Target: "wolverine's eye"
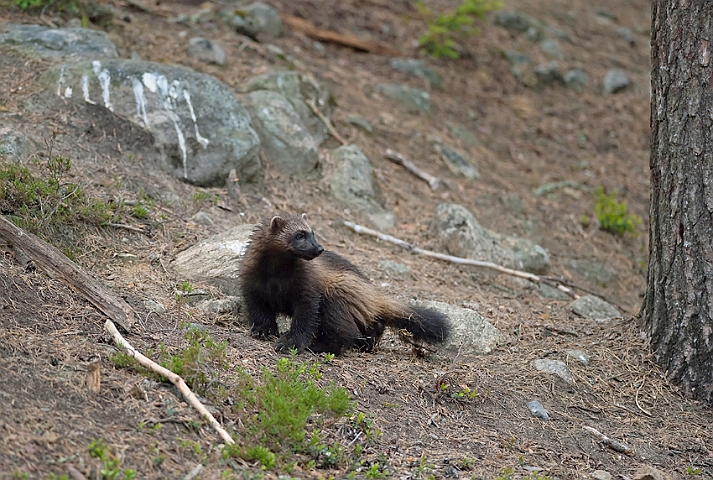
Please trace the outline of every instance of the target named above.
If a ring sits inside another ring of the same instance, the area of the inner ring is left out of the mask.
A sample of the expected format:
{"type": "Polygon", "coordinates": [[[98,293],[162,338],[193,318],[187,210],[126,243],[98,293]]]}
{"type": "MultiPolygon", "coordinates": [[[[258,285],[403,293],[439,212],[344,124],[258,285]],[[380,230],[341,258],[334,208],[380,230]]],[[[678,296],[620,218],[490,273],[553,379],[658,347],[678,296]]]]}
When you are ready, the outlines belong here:
{"type": "Polygon", "coordinates": [[[297,233],[295,237],[296,240],[303,240],[305,237],[306,236],[302,233],[297,233]]]}

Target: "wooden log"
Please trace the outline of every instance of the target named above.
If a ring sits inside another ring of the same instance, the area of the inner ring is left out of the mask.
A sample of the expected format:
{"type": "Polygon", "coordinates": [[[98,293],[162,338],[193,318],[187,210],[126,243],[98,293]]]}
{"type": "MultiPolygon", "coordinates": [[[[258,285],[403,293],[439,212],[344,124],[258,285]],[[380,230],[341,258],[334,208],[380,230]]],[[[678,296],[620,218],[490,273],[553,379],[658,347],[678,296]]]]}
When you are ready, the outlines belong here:
{"type": "Polygon", "coordinates": [[[56,248],[33,234],[25,231],[15,225],[6,218],[0,214],[0,235],[9,241],[33,260],[38,267],[54,278],[59,278],[94,305],[99,310],[129,333],[136,320],[134,311],[124,300],[116,296],[64,255],[56,248]]]}

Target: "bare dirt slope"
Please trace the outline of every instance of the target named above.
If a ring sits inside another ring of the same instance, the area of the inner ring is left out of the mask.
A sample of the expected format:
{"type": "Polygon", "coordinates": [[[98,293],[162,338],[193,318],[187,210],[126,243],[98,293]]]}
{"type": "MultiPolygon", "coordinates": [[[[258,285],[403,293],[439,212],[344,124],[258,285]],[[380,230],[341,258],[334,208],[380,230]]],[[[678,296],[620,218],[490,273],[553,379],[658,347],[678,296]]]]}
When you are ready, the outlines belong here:
{"type": "MultiPolygon", "coordinates": [[[[201,323],[214,338],[228,341],[227,359],[253,373],[277,360],[271,344],[250,338],[244,325],[232,316],[209,317],[173,293],[183,279],[171,272],[170,261],[179,251],[209,235],[277,211],[308,212],[322,244],[350,259],[397,297],[441,301],[476,309],[507,336],[507,342],[486,357],[416,358],[408,347],[389,334],[373,354],[349,353],[320,367],[325,379],[348,388],[357,410],[365,412],[382,435],[364,448],[362,468],[343,464],[320,470],[306,460],[290,472],[296,478],[363,476],[372,464],[394,478],[537,478],[586,478],[599,469],[631,479],[641,467],[654,467],[678,479],[696,473],[713,478],[711,410],[680,395],[654,364],[635,320],[644,286],[647,220],[637,236],[620,237],[580,224],[581,215],[594,216],[593,191],[600,185],[626,199],[630,210],[646,220],[648,210],[649,2],[644,0],[587,2],[580,0],[505,1],[507,9],[524,11],[562,33],[563,67],[585,69],[590,81],[580,94],[559,84],[541,88],[526,87],[514,77],[502,50],[519,50],[538,62],[550,61],[533,42],[490,23],[481,25],[481,35],[463,41],[463,59],[427,61],[444,79],[441,90],[390,69],[388,57],[357,52],[331,43],[317,51],[312,40],[289,29],[272,42],[289,55],[290,64],[262,45],[237,35],[218,22],[184,25],[171,19],[195,13],[200,6],[150,0],[142,10],[120,0],[110,35],[124,58],[134,51],[149,61],[186,65],[219,78],[239,94],[246,80],[269,69],[297,67],[325,83],[338,101],[333,123],[345,138],[361,147],[372,162],[380,187],[399,220],[392,234],[425,248],[438,249],[427,227],[436,206],[443,202],[466,205],[486,228],[531,239],[549,250],[553,274],[602,296],[625,312],[623,319],[602,323],[575,316],[563,301],[543,300],[531,286],[510,277],[434,261],[350,232],[341,221],[365,219],[334,204],[320,175],[299,183],[267,169],[264,188],[245,188],[239,202],[231,202],[222,189],[198,189],[142,170],[142,144],[129,148],[116,140],[128,136],[112,118],[47,113],[37,105],[59,100],[43,95],[35,79],[50,63],[4,52],[0,57],[0,111],[2,122],[39,140],[32,158],[45,162],[43,140],[58,132],[55,149],[73,160],[72,179],[100,198],[133,200],[169,188],[186,201],[154,207],[148,220],[133,220],[151,234],[113,228],[87,228],[76,241],[82,250],[75,261],[135,307],[143,326],[128,339],[143,351],[186,346],[179,322],[201,323]],[[434,111],[429,115],[416,115],[380,95],[373,86],[386,81],[430,89],[434,111]],[[432,148],[435,138],[463,148],[475,159],[482,178],[468,181],[449,170],[432,148]],[[187,40],[201,35],[222,43],[228,58],[225,66],[208,66],[187,57],[187,40]],[[398,150],[424,169],[446,180],[447,188],[434,191],[382,156],[386,148],[398,150]],[[530,363],[539,357],[567,361],[575,381],[571,386],[536,371],[530,363]],[[625,69],[634,85],[618,95],[602,95],[600,81],[611,67],[625,69]],[[597,261],[614,274],[605,285],[579,275],[571,265],[574,260],[597,261]],[[582,427],[589,426],[633,448],[631,456],[606,448],[582,427]],[[460,122],[480,138],[482,146],[463,146],[452,134],[448,122],[460,122]],[[413,275],[390,278],[376,263],[384,258],[408,265],[413,275]],[[537,186],[568,180],[587,187],[534,196],[537,186]],[[524,404],[538,399],[551,414],[548,423],[532,416],[524,404]],[[348,115],[360,115],[374,126],[370,135],[348,123],[348,115]],[[189,220],[200,209],[216,223],[209,228],[189,220]],[[467,388],[479,394],[474,400],[460,401],[449,394],[467,388]],[[575,348],[592,355],[586,366],[566,354],[575,348]],[[150,313],[145,300],[163,302],[167,313],[150,313]],[[217,204],[197,200],[199,190],[221,197],[217,204]]],[[[136,370],[115,368],[107,359],[115,351],[103,335],[103,317],[84,300],[40,271],[23,268],[8,244],[0,243],[0,478],[46,478],[67,473],[69,465],[86,474],[99,465],[89,454],[88,445],[100,437],[138,478],[180,478],[202,462],[201,478],[277,477],[285,471],[262,471],[253,463],[221,459],[218,436],[206,426],[195,429],[196,415],[168,385],[147,384],[136,370]],[[95,396],[84,387],[87,364],[101,358],[102,392],[95,396]],[[144,385],[146,396],[130,394],[135,385],[144,385]]],[[[285,14],[302,16],[317,26],[384,42],[408,56],[419,55],[413,43],[425,26],[409,1],[271,1],[285,14]]],[[[0,23],[64,22],[65,16],[37,18],[13,8],[0,11],[0,23]]],[[[347,447],[355,433],[338,424],[323,427],[328,440],[347,447]]],[[[228,428],[238,428],[227,404],[214,406],[228,428]]],[[[438,10],[455,2],[426,2],[438,10]]],[[[235,379],[224,373],[220,379],[228,384],[235,379]]],[[[221,294],[201,284],[213,297],[221,294]]],[[[332,138],[324,147],[339,146],[332,138]]]]}

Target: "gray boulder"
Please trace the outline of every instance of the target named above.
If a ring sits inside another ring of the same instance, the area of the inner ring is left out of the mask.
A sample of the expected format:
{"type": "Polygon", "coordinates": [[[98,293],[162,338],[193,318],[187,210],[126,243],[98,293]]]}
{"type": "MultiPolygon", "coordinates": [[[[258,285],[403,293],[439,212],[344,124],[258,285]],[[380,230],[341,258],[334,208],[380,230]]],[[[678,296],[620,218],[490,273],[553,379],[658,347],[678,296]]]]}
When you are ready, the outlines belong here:
{"type": "Polygon", "coordinates": [[[34,141],[25,135],[7,127],[0,127],[0,158],[5,158],[17,163],[24,162],[36,147],[34,141]]]}
{"type": "Polygon", "coordinates": [[[458,353],[474,355],[486,354],[490,352],[505,340],[505,336],[476,311],[453,306],[442,302],[432,301],[416,302],[418,305],[436,310],[446,315],[449,319],[452,329],[451,337],[438,349],[453,355],[458,353]]]}
{"type": "Polygon", "coordinates": [[[593,295],[587,295],[579,298],[571,303],[570,306],[573,312],[581,316],[594,319],[600,321],[605,321],[622,316],[620,312],[613,306],[607,302],[593,295]]]}
{"type": "Polygon", "coordinates": [[[51,28],[38,25],[22,25],[10,24],[5,27],[8,32],[0,34],[0,45],[10,47],[22,53],[55,59],[74,60],[91,60],[113,58],[118,58],[117,50],[105,32],[82,28],[51,28]]]}
{"type": "Polygon", "coordinates": [[[368,159],[357,145],[347,145],[336,149],[330,152],[336,168],[330,180],[332,196],[350,207],[362,212],[377,228],[385,230],[393,227],[395,223],[395,214],[384,207],[384,198],[377,184],[374,180],[374,173],[368,159]]]}
{"type": "Polygon", "coordinates": [[[443,250],[452,255],[483,261],[493,262],[506,267],[537,273],[545,272],[549,267],[549,259],[547,251],[541,247],[527,240],[515,237],[508,237],[483,228],[465,207],[455,204],[441,204],[437,208],[431,223],[431,231],[441,244],[443,250]]]}
{"type": "Polygon", "coordinates": [[[204,282],[216,287],[223,293],[227,295],[236,296],[240,294],[240,290],[238,284],[240,260],[244,253],[250,236],[256,225],[245,224],[231,229],[223,233],[212,236],[178,254],[172,265],[173,269],[184,278],[197,282],[204,282]]]}
{"type": "Polygon", "coordinates": [[[247,95],[249,109],[253,118],[253,124],[259,135],[262,142],[267,161],[282,173],[292,175],[303,176],[315,169],[318,163],[317,143],[312,136],[291,103],[281,94],[267,90],[257,90],[247,95]]]}
{"type": "Polygon", "coordinates": [[[252,78],[246,86],[246,91],[251,92],[261,90],[273,91],[283,96],[292,105],[318,146],[327,138],[329,134],[323,122],[316,116],[307,102],[313,102],[322,115],[329,119],[334,112],[335,102],[329,90],[311,77],[298,72],[288,71],[278,71],[252,78]]]}
{"type": "Polygon", "coordinates": [[[279,14],[275,8],[260,2],[257,2],[246,6],[228,7],[221,11],[221,17],[226,24],[233,28],[239,33],[255,39],[261,34],[270,37],[277,37],[281,34],[282,23],[279,14]]]}
{"type": "Polygon", "coordinates": [[[242,182],[253,180],[262,168],[258,159],[259,139],[250,124],[250,118],[228,87],[213,77],[187,69],[148,62],[122,59],[59,65],[42,74],[41,82],[48,90],[59,94],[73,103],[83,102],[105,108],[130,121],[150,133],[160,154],[160,166],[181,180],[201,186],[224,186],[229,172],[234,168],[242,182]]]}

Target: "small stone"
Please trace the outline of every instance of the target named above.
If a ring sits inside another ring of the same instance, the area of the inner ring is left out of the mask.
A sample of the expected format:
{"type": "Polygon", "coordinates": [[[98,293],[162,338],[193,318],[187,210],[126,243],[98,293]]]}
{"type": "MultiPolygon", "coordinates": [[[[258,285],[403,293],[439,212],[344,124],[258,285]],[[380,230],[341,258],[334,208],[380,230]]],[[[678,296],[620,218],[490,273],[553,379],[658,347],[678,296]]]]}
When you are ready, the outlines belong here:
{"type": "Polygon", "coordinates": [[[591,478],[595,480],[613,480],[614,478],[609,472],[602,470],[597,470],[591,473],[591,478]]]}
{"type": "Polygon", "coordinates": [[[313,47],[316,52],[321,56],[325,56],[326,50],[322,42],[316,41],[314,42],[313,43],[313,47]]]}
{"type": "Polygon", "coordinates": [[[508,62],[513,66],[516,66],[529,63],[532,60],[526,55],[514,50],[507,50],[503,51],[503,55],[508,62]]]}
{"type": "Polygon", "coordinates": [[[549,421],[549,414],[539,401],[534,400],[526,403],[527,407],[532,415],[545,421],[549,421]]]}
{"type": "Polygon", "coordinates": [[[605,286],[612,281],[614,275],[605,265],[595,261],[583,260],[573,260],[568,264],[574,271],[588,280],[596,283],[602,286],[605,286]]]}
{"type": "Polygon", "coordinates": [[[463,146],[466,147],[482,146],[482,144],[478,138],[466,127],[460,124],[455,122],[447,121],[447,125],[452,136],[453,137],[460,141],[463,146]]]}
{"type": "Polygon", "coordinates": [[[623,316],[615,307],[601,299],[592,295],[586,295],[572,302],[570,306],[573,312],[581,316],[601,321],[604,321],[623,316]]]}
{"type": "Polygon", "coordinates": [[[275,8],[260,2],[257,2],[246,6],[237,8],[233,7],[228,7],[221,12],[222,19],[230,26],[234,28],[237,32],[252,38],[256,39],[259,34],[263,34],[270,37],[277,37],[281,34],[282,23],[279,14],[275,8]]]}
{"type": "Polygon", "coordinates": [[[214,225],[214,223],[212,219],[206,213],[202,212],[198,212],[193,216],[193,220],[197,223],[206,226],[210,226],[214,225]]]}
{"type": "Polygon", "coordinates": [[[544,38],[544,34],[541,28],[538,26],[532,25],[524,34],[525,38],[532,42],[540,42],[544,38]]]}
{"type": "Polygon", "coordinates": [[[572,89],[578,92],[583,90],[587,83],[588,79],[586,74],[583,70],[577,69],[573,69],[567,71],[564,76],[564,81],[567,86],[572,89]]]}
{"type": "Polygon", "coordinates": [[[227,188],[229,198],[235,200],[239,200],[241,196],[241,191],[239,183],[239,178],[235,169],[232,169],[229,174],[226,180],[226,190],[227,188]]]}
{"type": "Polygon", "coordinates": [[[67,28],[82,28],[82,23],[81,19],[77,18],[71,18],[65,23],[64,27],[67,28]]]}
{"type": "Polygon", "coordinates": [[[406,265],[391,260],[380,260],[378,264],[382,272],[390,276],[399,277],[408,277],[411,273],[410,269],[406,265]]]}
{"type": "Polygon", "coordinates": [[[564,80],[560,72],[559,66],[558,62],[554,61],[546,64],[540,64],[535,67],[534,73],[539,82],[544,85],[548,85],[557,82],[563,82],[564,80]]]}
{"type": "Polygon", "coordinates": [[[198,331],[202,332],[206,331],[206,327],[203,325],[196,323],[190,322],[192,323],[184,324],[181,328],[182,332],[194,331],[198,331]]]}
{"type": "Polygon", "coordinates": [[[504,28],[521,33],[526,32],[533,24],[532,18],[522,12],[516,11],[497,11],[493,18],[495,24],[504,28]]]}
{"type": "Polygon", "coordinates": [[[624,90],[629,87],[631,82],[625,72],[619,69],[611,69],[606,75],[603,81],[603,90],[605,94],[615,94],[624,90]]]}
{"type": "Polygon", "coordinates": [[[557,59],[564,59],[564,53],[560,44],[557,40],[553,39],[547,39],[540,42],[540,48],[542,52],[551,57],[557,59]]]}
{"type": "Polygon", "coordinates": [[[634,474],[633,480],[671,480],[671,476],[664,472],[653,467],[644,465],[646,466],[640,466],[634,474]]]}
{"type": "Polygon", "coordinates": [[[623,27],[618,30],[618,32],[619,36],[632,46],[634,46],[636,42],[634,36],[632,32],[629,28],[623,27]]]}
{"type": "Polygon", "coordinates": [[[538,294],[543,298],[552,300],[563,301],[569,300],[570,298],[568,295],[558,289],[546,284],[542,283],[538,286],[538,294]]]}
{"type": "Polygon", "coordinates": [[[89,2],[85,5],[83,10],[87,17],[96,25],[102,27],[106,27],[112,24],[115,13],[115,8],[111,5],[104,3],[89,2]]]}
{"type": "Polygon", "coordinates": [[[555,375],[570,385],[574,384],[574,380],[565,363],[559,360],[545,359],[537,359],[532,362],[532,364],[536,370],[555,375]]]}
{"type": "Polygon", "coordinates": [[[223,65],[225,61],[225,54],[222,48],[216,43],[210,40],[199,37],[194,37],[189,40],[188,53],[189,56],[205,63],[223,65]]]}
{"type": "Polygon", "coordinates": [[[354,115],[347,115],[347,121],[351,124],[357,127],[370,134],[374,132],[371,125],[367,120],[362,117],[354,115]]]}
{"type": "Polygon", "coordinates": [[[163,314],[167,311],[165,306],[161,303],[157,302],[153,300],[147,300],[144,302],[144,306],[148,309],[147,310],[153,313],[159,314],[163,314]]]}
{"type": "Polygon", "coordinates": [[[200,307],[204,312],[215,315],[232,314],[237,314],[240,310],[241,298],[236,296],[230,296],[220,299],[209,300],[201,304],[200,307]]]}
{"type": "Polygon", "coordinates": [[[435,149],[441,156],[449,167],[454,173],[458,173],[469,179],[479,179],[480,175],[477,169],[473,167],[470,161],[465,158],[465,154],[445,144],[436,144],[435,149]]]}
{"type": "Polygon", "coordinates": [[[405,105],[412,111],[418,113],[430,113],[431,105],[430,95],[426,91],[419,89],[396,84],[383,84],[377,85],[376,89],[388,97],[405,105]]]}
{"type": "Polygon", "coordinates": [[[393,58],[390,62],[391,67],[396,70],[406,74],[416,76],[428,80],[433,88],[440,88],[442,81],[441,76],[422,61],[417,59],[407,58],[393,58]]]}
{"type": "Polygon", "coordinates": [[[567,355],[577,360],[583,364],[584,365],[588,365],[590,360],[590,356],[588,353],[581,350],[567,350],[567,355]]]}

